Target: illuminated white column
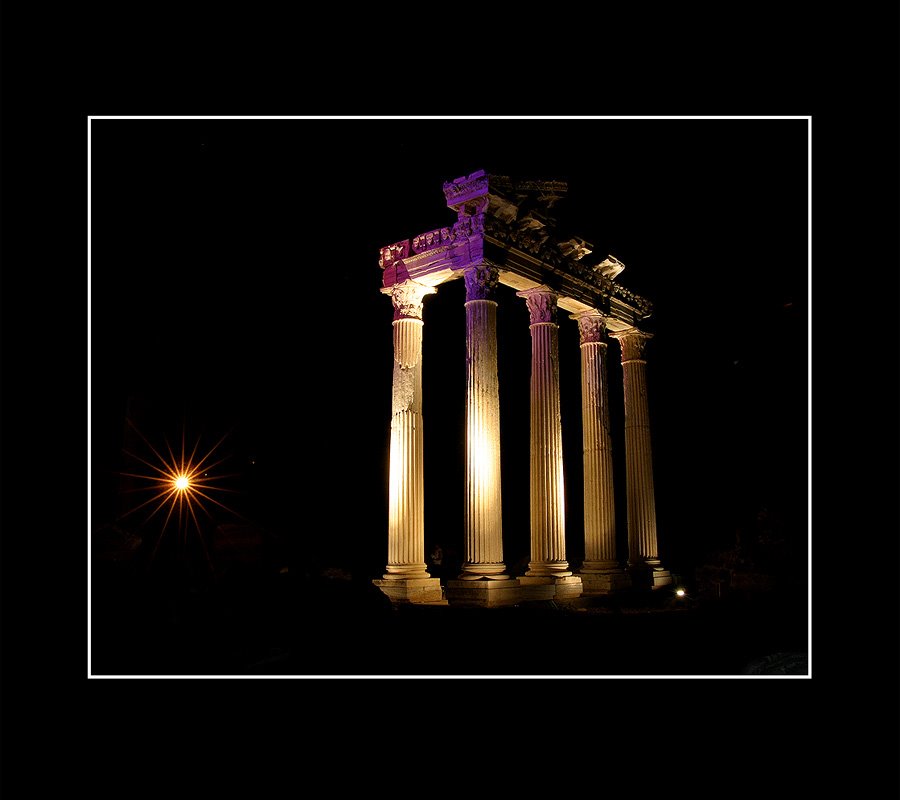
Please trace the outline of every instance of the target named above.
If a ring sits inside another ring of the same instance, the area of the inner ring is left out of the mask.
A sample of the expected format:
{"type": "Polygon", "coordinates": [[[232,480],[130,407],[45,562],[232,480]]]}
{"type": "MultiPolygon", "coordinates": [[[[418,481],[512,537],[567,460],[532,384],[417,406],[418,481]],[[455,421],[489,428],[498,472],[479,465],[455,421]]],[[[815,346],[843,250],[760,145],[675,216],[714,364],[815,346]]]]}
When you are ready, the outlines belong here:
{"type": "Polygon", "coordinates": [[[477,265],[465,270],[466,299],[466,454],[465,521],[465,560],[460,580],[482,579],[509,580],[503,560],[502,537],[500,452],[500,419],[496,321],[498,304],[491,297],[498,281],[498,269],[482,265],[477,265]]]}
{"type": "Polygon", "coordinates": [[[634,328],[610,334],[620,343],[623,369],[625,412],[628,542],[629,546],[629,568],[632,574],[649,571],[652,588],[671,582],[670,573],[664,569],[658,556],[656,519],[648,406],[644,354],[646,343],[653,335],[634,328]]]}
{"type": "Polygon", "coordinates": [[[584,518],[585,558],[580,571],[588,591],[588,576],[625,575],[616,555],[615,506],[613,480],[613,465],[609,418],[607,366],[607,344],[604,340],[606,316],[593,309],[570,316],[578,322],[580,337],[582,393],[584,488],[584,518]]]}
{"type": "Polygon", "coordinates": [[[394,306],[393,335],[394,357],[390,446],[388,560],[384,580],[429,579],[425,563],[424,542],[423,420],[422,415],[422,313],[424,296],[435,292],[435,288],[408,281],[381,290],[390,295],[394,306]]]}
{"type": "Polygon", "coordinates": [[[556,323],[557,294],[544,285],[516,293],[525,299],[529,310],[532,351],[530,411],[530,490],[531,558],[526,577],[572,576],[565,554],[565,513],[563,461],[559,394],[558,327],[556,323]]]}

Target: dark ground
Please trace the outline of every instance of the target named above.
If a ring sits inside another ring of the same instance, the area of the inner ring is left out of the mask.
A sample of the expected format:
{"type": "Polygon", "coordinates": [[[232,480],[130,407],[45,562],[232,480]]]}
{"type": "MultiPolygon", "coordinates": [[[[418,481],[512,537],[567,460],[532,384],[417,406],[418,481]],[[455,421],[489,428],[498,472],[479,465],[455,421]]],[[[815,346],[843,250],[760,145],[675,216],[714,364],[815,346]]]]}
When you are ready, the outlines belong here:
{"type": "Polygon", "coordinates": [[[677,598],[669,588],[650,595],[579,599],[568,604],[542,602],[492,610],[443,606],[394,606],[364,577],[354,578],[345,570],[307,565],[302,568],[278,568],[278,559],[236,559],[227,564],[217,561],[215,572],[198,570],[179,576],[159,562],[149,572],[139,556],[127,559],[94,558],[92,577],[91,675],[212,675],[431,676],[450,675],[527,676],[685,676],[742,675],[754,671],[807,675],[808,623],[805,588],[782,577],[767,591],[731,591],[718,598],[688,578],[688,598],[677,598]]]}

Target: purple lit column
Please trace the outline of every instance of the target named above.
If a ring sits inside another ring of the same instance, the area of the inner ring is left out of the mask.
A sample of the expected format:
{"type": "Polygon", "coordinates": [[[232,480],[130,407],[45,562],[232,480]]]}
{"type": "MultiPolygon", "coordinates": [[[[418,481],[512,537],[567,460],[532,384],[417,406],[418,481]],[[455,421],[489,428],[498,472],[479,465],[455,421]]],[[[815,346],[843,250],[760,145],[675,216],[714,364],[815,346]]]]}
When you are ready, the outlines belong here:
{"type": "Polygon", "coordinates": [[[629,569],[635,577],[642,576],[654,588],[671,582],[670,573],[664,569],[658,556],[655,502],[644,351],[647,343],[653,335],[634,328],[610,334],[620,343],[623,370],[625,411],[628,542],[629,546],[629,569]]]}
{"type": "Polygon", "coordinates": [[[557,294],[544,285],[516,293],[525,299],[529,310],[532,351],[530,410],[530,490],[531,558],[525,575],[529,577],[571,576],[565,552],[565,502],[559,390],[558,329],[556,322],[557,294]]]}
{"type": "Polygon", "coordinates": [[[506,567],[503,561],[500,464],[500,419],[496,321],[498,304],[491,298],[498,281],[498,269],[482,265],[467,268],[464,275],[466,288],[466,438],[465,556],[461,580],[489,579],[507,580],[506,567]]]}
{"type": "Polygon", "coordinates": [[[388,560],[384,580],[429,579],[425,563],[424,542],[423,422],[422,417],[422,313],[424,296],[437,292],[434,288],[409,280],[381,290],[390,295],[394,306],[393,335],[394,357],[390,446],[388,560]]]}

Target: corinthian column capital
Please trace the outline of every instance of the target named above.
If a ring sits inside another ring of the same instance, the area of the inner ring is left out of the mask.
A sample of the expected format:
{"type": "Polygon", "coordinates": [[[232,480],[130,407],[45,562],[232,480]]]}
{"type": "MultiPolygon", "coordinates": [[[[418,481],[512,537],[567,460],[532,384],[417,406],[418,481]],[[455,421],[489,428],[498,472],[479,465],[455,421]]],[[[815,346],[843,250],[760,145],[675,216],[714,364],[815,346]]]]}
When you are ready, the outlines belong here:
{"type": "Polygon", "coordinates": [[[594,309],[583,311],[570,315],[570,319],[577,321],[580,337],[580,345],[592,343],[606,344],[604,334],[606,324],[607,316],[594,309]]]}
{"type": "Polygon", "coordinates": [[[545,323],[556,323],[556,315],[558,294],[545,285],[541,285],[533,288],[516,292],[516,295],[525,299],[530,315],[530,325],[545,323]]]}
{"type": "Polygon", "coordinates": [[[494,290],[499,280],[499,269],[485,264],[479,264],[466,269],[464,273],[464,277],[466,288],[466,301],[481,300],[489,300],[493,299],[494,290]]]}
{"type": "Polygon", "coordinates": [[[390,296],[394,307],[394,319],[413,319],[422,320],[423,302],[426,295],[436,293],[436,288],[408,280],[389,287],[384,287],[379,291],[390,296]]]}
{"type": "Polygon", "coordinates": [[[633,361],[644,361],[644,353],[647,341],[653,337],[653,334],[641,331],[636,328],[632,328],[625,330],[611,333],[610,336],[618,340],[622,351],[622,356],[621,360],[623,364],[633,361]]]}

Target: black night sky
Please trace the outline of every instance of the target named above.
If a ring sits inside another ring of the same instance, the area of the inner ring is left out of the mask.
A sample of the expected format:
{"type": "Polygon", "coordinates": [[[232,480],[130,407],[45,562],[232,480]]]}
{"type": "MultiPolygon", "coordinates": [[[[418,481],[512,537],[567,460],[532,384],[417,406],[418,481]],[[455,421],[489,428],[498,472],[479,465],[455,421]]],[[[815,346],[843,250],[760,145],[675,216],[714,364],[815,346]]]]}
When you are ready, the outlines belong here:
{"type": "MultiPolygon", "coordinates": [[[[381,575],[387,557],[387,463],[392,361],[390,300],[380,293],[379,247],[452,222],[441,183],[479,169],[496,174],[568,181],[569,191],[559,208],[560,227],[593,243],[592,264],[612,254],[627,266],[617,281],[654,302],[647,367],[660,552],[666,566],[687,577],[712,554],[753,533],[761,510],[789,544],[798,569],[806,569],[808,466],[808,157],[806,120],[418,119],[356,120],[100,120],[91,123],[91,531],[113,527],[147,536],[155,523],[140,512],[116,520],[132,503],[119,474],[136,466],[123,447],[150,459],[149,449],[126,426],[128,416],[155,447],[200,439],[202,451],[228,433],[219,450],[224,501],[236,514],[214,507],[207,526],[240,522],[261,531],[291,575],[337,566],[364,582],[381,575]]],[[[424,354],[426,548],[439,541],[452,558],[462,558],[465,355],[463,282],[454,280],[425,301],[424,354]]],[[[504,286],[498,290],[505,558],[517,575],[528,556],[528,393],[530,345],[526,305],[504,286]]],[[[566,476],[568,559],[577,566],[583,556],[580,382],[577,326],[562,313],[560,321],[561,397],[566,476]]],[[[619,347],[610,341],[610,381],[619,537],[625,543],[624,451],[619,347]]]]}

